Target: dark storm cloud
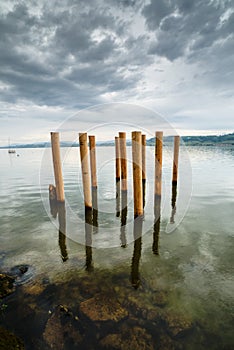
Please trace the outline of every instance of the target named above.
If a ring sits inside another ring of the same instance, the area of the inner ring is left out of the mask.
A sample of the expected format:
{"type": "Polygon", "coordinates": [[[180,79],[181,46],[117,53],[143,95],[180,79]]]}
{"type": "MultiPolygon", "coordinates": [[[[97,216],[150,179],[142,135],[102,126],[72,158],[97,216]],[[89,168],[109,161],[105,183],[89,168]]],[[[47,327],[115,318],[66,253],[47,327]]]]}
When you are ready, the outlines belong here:
{"type": "Polygon", "coordinates": [[[233,13],[228,19],[222,18],[229,11],[234,11],[234,5],[233,1],[227,1],[223,0],[215,1],[193,0],[192,1],[182,0],[177,0],[173,1],[167,0],[157,1],[151,0],[151,3],[144,7],[142,12],[146,19],[146,23],[149,29],[155,33],[155,40],[151,45],[149,52],[151,54],[156,54],[160,56],[164,56],[172,61],[180,57],[186,56],[192,57],[197,51],[208,48],[220,41],[225,40],[230,36],[229,40],[233,40],[233,13]]]}
{"type": "Polygon", "coordinates": [[[175,0],[152,0],[145,6],[145,0],[92,0],[36,1],[16,1],[14,6],[6,1],[6,7],[0,13],[0,83],[2,100],[14,103],[21,100],[27,100],[35,104],[54,106],[63,106],[67,108],[102,102],[102,95],[114,92],[122,93],[124,97],[142,92],[145,71],[151,67],[154,72],[164,72],[156,62],[161,56],[172,62],[181,57],[188,65],[197,64],[199,70],[194,81],[201,81],[214,89],[219,85],[223,93],[230,94],[231,85],[233,80],[233,68],[234,63],[233,42],[234,18],[233,1],[175,0]]]}
{"type": "MultiPolygon", "coordinates": [[[[1,95],[2,100],[14,102],[21,99],[30,100],[37,104],[74,106],[79,98],[81,106],[98,102],[99,95],[109,92],[132,89],[137,83],[139,78],[139,72],[134,75],[130,71],[130,65],[136,66],[143,62],[142,58],[145,54],[144,46],[135,44],[143,38],[132,38],[131,44],[127,39],[128,18],[120,17],[100,0],[94,4],[100,4],[95,8],[92,3],[71,1],[57,3],[51,2],[43,5],[35,12],[31,2],[16,5],[7,13],[0,15],[0,28],[1,32],[0,49],[0,81],[7,86],[1,95]],[[134,50],[138,51],[134,55],[134,50]]],[[[133,6],[134,2],[130,2],[123,5],[133,6]]]]}

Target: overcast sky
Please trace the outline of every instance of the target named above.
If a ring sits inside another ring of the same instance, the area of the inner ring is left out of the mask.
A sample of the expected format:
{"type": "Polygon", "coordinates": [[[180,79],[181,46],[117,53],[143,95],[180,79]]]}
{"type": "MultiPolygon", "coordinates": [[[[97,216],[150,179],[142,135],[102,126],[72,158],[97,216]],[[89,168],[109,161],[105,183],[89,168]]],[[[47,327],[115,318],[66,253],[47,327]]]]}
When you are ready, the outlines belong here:
{"type": "MultiPolygon", "coordinates": [[[[48,140],[50,130],[55,130],[65,119],[82,109],[105,103],[104,107],[108,122],[119,122],[110,103],[117,102],[136,104],[160,113],[180,134],[199,134],[222,133],[234,130],[234,0],[99,0],[23,1],[5,0],[0,2],[0,144],[5,144],[9,135],[13,142],[27,142],[48,140]]],[[[145,124],[152,129],[157,129],[149,113],[145,113],[145,124]]],[[[134,125],[134,115],[129,115],[126,120],[134,125]]],[[[80,113],[81,123],[85,123],[86,113],[80,113]]],[[[100,107],[94,123],[99,124],[100,107]]],[[[92,122],[87,127],[92,127],[92,122]]]]}

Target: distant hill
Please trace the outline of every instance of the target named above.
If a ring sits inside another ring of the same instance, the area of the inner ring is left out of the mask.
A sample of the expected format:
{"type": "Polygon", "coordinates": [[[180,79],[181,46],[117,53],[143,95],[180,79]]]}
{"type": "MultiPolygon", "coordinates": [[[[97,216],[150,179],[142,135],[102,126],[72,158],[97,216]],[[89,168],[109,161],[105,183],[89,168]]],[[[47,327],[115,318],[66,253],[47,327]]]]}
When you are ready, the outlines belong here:
{"type": "MultiPolygon", "coordinates": [[[[201,146],[230,145],[234,145],[234,133],[229,133],[231,134],[219,135],[198,136],[182,136],[181,138],[186,145],[194,146],[203,145],[201,146]]],[[[164,143],[169,143],[173,142],[173,136],[166,136],[168,137],[164,137],[164,143]]],[[[147,140],[147,145],[154,145],[155,143],[155,138],[150,138],[152,139],[147,140]]]]}
{"type": "MultiPolygon", "coordinates": [[[[182,136],[181,138],[186,145],[193,146],[205,146],[234,145],[234,132],[229,134],[221,135],[197,136],[182,136]]],[[[47,148],[51,146],[50,142],[37,142],[39,143],[23,144],[12,144],[10,147],[14,149],[19,148],[47,148]]],[[[99,141],[96,143],[97,147],[108,146],[114,146],[114,140],[110,140],[108,141],[99,141]]],[[[79,147],[79,144],[75,142],[65,141],[60,142],[61,147],[79,147]]],[[[163,140],[165,144],[173,143],[173,136],[166,136],[163,140]]],[[[153,146],[155,143],[155,138],[151,138],[147,140],[147,146],[153,146]]],[[[9,146],[0,146],[0,149],[8,149],[9,146]]],[[[127,145],[130,146],[131,144],[131,140],[127,140],[127,145]]]]}

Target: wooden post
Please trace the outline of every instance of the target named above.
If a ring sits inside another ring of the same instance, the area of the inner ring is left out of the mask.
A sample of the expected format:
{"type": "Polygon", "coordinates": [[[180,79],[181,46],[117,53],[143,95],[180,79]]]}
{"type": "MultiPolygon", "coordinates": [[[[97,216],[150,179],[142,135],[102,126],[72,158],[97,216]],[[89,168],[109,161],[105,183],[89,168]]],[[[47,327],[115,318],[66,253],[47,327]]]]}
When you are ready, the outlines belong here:
{"type": "Polygon", "coordinates": [[[116,163],[116,183],[120,181],[121,173],[121,166],[120,149],[120,142],[119,137],[115,137],[115,147],[116,163]]]}
{"type": "MultiPolygon", "coordinates": [[[[95,136],[89,136],[89,140],[90,158],[91,180],[92,190],[91,197],[92,195],[93,218],[93,225],[96,227],[98,227],[98,207],[97,188],[97,183],[96,164],[96,147],[95,136]]],[[[97,232],[96,230],[95,233],[97,232]]]]}
{"type": "Polygon", "coordinates": [[[63,181],[62,170],[60,154],[60,148],[59,133],[57,132],[51,132],[51,139],[52,153],[53,161],[54,173],[56,188],[57,201],[60,202],[64,202],[65,198],[64,193],[64,185],[63,181]]]}
{"type": "Polygon", "coordinates": [[[162,158],[163,138],[163,132],[156,132],[155,137],[155,200],[157,197],[161,197],[162,177],[162,158]]]}
{"type": "Polygon", "coordinates": [[[145,206],[145,195],[146,179],[146,135],[142,135],[142,184],[143,190],[142,188],[143,194],[143,209],[145,206]]]}
{"type": "Polygon", "coordinates": [[[90,173],[89,169],[88,152],[87,137],[87,133],[80,133],[79,135],[80,153],[81,163],[82,173],[83,187],[84,199],[84,203],[86,208],[92,208],[91,189],[90,173]]]}
{"type": "Polygon", "coordinates": [[[135,132],[132,132],[132,152],[133,174],[133,178],[134,200],[134,216],[135,218],[139,216],[143,215],[143,201],[142,180],[142,143],[141,132],[137,131],[133,131],[135,132]]]}
{"type": "Polygon", "coordinates": [[[120,186],[121,168],[120,150],[120,146],[119,137],[115,137],[115,154],[116,160],[115,164],[116,176],[116,216],[119,217],[120,215],[120,186]]]}
{"type": "Polygon", "coordinates": [[[145,182],[146,180],[146,135],[142,135],[142,181],[145,182]]]}
{"type": "Polygon", "coordinates": [[[180,140],[180,136],[174,136],[174,149],[173,166],[172,183],[174,185],[178,184],[177,183],[178,173],[178,168],[179,150],[180,140]]]}
{"type": "Polygon", "coordinates": [[[96,151],[95,146],[96,148],[95,136],[89,136],[89,142],[90,156],[90,160],[91,178],[91,182],[92,188],[97,188],[97,183],[96,166],[96,151]]]}
{"type": "Polygon", "coordinates": [[[126,141],[126,133],[124,132],[119,132],[119,143],[120,149],[121,167],[121,190],[123,191],[127,191],[127,160],[126,141]]]}

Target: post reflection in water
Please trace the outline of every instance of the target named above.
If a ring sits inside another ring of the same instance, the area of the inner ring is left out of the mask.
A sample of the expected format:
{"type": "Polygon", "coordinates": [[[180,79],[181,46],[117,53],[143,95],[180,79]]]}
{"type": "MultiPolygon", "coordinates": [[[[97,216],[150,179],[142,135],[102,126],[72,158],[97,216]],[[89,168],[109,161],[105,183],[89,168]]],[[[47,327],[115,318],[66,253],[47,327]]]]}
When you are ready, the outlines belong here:
{"type": "Polygon", "coordinates": [[[57,216],[58,211],[57,202],[56,189],[54,185],[50,184],[49,187],[49,198],[50,208],[50,212],[53,218],[56,218],[57,216]]]}
{"type": "Polygon", "coordinates": [[[97,191],[97,187],[92,187],[92,205],[93,213],[92,211],[93,219],[92,225],[93,225],[95,229],[94,228],[93,233],[97,233],[98,231],[98,208],[97,191]]]}
{"type": "Polygon", "coordinates": [[[93,224],[92,209],[87,207],[85,209],[85,240],[86,258],[86,269],[87,271],[91,271],[93,270],[92,251],[92,232],[93,224]]]}
{"type": "Polygon", "coordinates": [[[131,282],[134,288],[136,289],[140,286],[139,267],[139,263],[141,255],[142,239],[142,232],[143,216],[138,216],[134,221],[134,230],[133,234],[134,236],[134,248],[132,260],[131,269],[131,282]]]}
{"type": "Polygon", "coordinates": [[[120,217],[120,179],[116,179],[116,217],[120,217]]]}
{"type": "Polygon", "coordinates": [[[161,211],[161,196],[155,196],[154,216],[154,224],[153,237],[153,241],[152,250],[155,255],[159,255],[159,237],[160,229],[161,211]]]}
{"type": "Polygon", "coordinates": [[[121,243],[121,247],[125,248],[127,245],[126,234],[125,229],[126,231],[127,213],[127,191],[121,191],[121,232],[120,237],[121,243]]]}
{"type": "Polygon", "coordinates": [[[145,201],[146,187],[146,179],[142,179],[142,184],[143,198],[143,208],[145,208],[145,201]]]}
{"type": "Polygon", "coordinates": [[[66,216],[65,203],[63,202],[58,202],[57,204],[58,212],[59,230],[59,245],[61,253],[62,261],[64,262],[68,260],[68,255],[66,245],[66,216]]]}
{"type": "Polygon", "coordinates": [[[176,212],[176,206],[177,190],[177,184],[172,184],[172,194],[171,205],[172,209],[171,212],[170,223],[173,224],[175,223],[174,219],[176,212]]]}

